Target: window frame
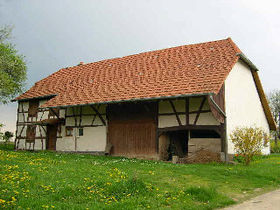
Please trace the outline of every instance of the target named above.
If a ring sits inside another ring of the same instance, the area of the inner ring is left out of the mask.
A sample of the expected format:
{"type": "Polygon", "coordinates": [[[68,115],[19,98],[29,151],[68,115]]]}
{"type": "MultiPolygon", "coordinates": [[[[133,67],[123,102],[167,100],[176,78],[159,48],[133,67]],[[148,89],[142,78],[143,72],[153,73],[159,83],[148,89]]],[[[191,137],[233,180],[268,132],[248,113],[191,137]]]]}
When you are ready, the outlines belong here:
{"type": "Polygon", "coordinates": [[[66,127],[65,130],[65,136],[68,137],[74,136],[73,135],[73,128],[71,127],[66,127]],[[70,136],[67,131],[71,131],[71,132],[70,136]]]}
{"type": "Polygon", "coordinates": [[[78,130],[78,134],[79,138],[80,136],[84,136],[84,128],[83,127],[79,127],[78,130]],[[82,135],[80,135],[80,131],[82,131],[82,135]]]}

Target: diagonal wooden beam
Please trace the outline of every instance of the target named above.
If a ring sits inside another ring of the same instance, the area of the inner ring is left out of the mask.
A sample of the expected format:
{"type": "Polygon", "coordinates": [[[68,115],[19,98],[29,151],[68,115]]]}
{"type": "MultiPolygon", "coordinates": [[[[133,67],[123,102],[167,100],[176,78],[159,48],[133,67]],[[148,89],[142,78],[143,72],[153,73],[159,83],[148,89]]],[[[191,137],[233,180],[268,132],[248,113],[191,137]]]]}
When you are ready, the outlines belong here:
{"type": "Polygon", "coordinates": [[[74,115],[75,125],[76,126],[77,126],[77,122],[76,113],[74,107],[72,107],[72,111],[74,115]]]}
{"type": "Polygon", "coordinates": [[[50,111],[59,119],[60,119],[59,115],[52,109],[54,108],[50,108],[50,111]]]}
{"type": "Polygon", "coordinates": [[[194,122],[194,124],[195,126],[197,122],[201,112],[202,112],[202,109],[204,104],[206,100],[206,97],[203,98],[198,111],[194,122]]]}
{"type": "Polygon", "coordinates": [[[96,108],[92,105],[90,107],[93,109],[100,119],[102,121],[103,125],[106,125],[106,122],[102,116],[96,108]]]}
{"type": "Polygon", "coordinates": [[[179,116],[173,103],[170,99],[169,102],[173,110],[173,111],[175,114],[179,125],[181,126],[182,124],[179,116]]]}

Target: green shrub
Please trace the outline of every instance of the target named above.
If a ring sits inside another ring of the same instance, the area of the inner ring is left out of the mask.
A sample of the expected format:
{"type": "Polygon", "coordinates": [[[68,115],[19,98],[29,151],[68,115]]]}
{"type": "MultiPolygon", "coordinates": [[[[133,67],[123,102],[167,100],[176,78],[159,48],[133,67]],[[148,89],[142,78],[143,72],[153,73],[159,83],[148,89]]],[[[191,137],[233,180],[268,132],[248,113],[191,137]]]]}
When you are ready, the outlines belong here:
{"type": "Polygon", "coordinates": [[[280,153],[280,143],[279,140],[277,145],[276,145],[274,140],[271,140],[270,143],[270,149],[271,153],[280,153]]]}
{"type": "Polygon", "coordinates": [[[236,128],[230,135],[231,141],[233,142],[236,153],[242,157],[244,157],[239,160],[244,160],[243,162],[247,165],[249,165],[252,159],[255,155],[261,155],[261,151],[263,147],[268,145],[267,144],[269,139],[269,135],[268,135],[264,132],[262,128],[254,127],[239,127],[241,128],[236,128]]]}

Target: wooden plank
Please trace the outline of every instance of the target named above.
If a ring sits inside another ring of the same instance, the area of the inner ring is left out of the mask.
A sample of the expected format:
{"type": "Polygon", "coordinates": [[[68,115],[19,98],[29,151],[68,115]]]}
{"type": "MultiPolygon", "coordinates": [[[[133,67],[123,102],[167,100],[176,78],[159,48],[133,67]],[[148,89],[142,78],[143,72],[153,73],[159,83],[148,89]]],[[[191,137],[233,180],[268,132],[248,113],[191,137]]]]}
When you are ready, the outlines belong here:
{"type": "Polygon", "coordinates": [[[203,98],[198,111],[194,122],[194,124],[195,126],[197,122],[201,112],[204,104],[206,100],[206,97],[203,97],[203,98]]]}
{"type": "Polygon", "coordinates": [[[169,131],[184,130],[214,130],[218,132],[219,134],[221,130],[221,125],[183,125],[181,126],[175,126],[163,128],[158,128],[158,131],[163,132],[169,131]]]}
{"type": "Polygon", "coordinates": [[[208,113],[212,111],[210,109],[208,110],[194,111],[189,112],[189,114],[197,114],[200,113],[198,114],[203,113],[208,113]]]}
{"type": "Polygon", "coordinates": [[[176,116],[176,118],[178,122],[178,123],[181,127],[182,124],[179,116],[173,103],[173,101],[169,100],[170,106],[171,104],[172,109],[176,116]]]}
{"type": "MultiPolygon", "coordinates": [[[[162,116],[171,116],[175,114],[173,113],[160,113],[157,115],[162,116]]],[[[177,112],[178,115],[184,115],[187,113],[185,112],[177,112]]]]}
{"type": "Polygon", "coordinates": [[[157,154],[157,137],[156,131],[157,123],[156,125],[158,111],[157,107],[158,103],[128,103],[121,106],[114,105],[110,105],[107,110],[108,116],[108,141],[112,146],[111,154],[116,155],[121,155],[131,157],[140,156],[145,157],[145,155],[149,156],[157,154]]]}
{"type": "Polygon", "coordinates": [[[210,109],[213,115],[220,123],[224,123],[225,119],[224,113],[225,111],[225,95],[224,93],[225,89],[224,84],[219,91],[220,92],[216,95],[213,95],[212,97],[212,101],[210,97],[208,97],[208,101],[210,109]],[[213,102],[214,100],[214,104],[213,102]],[[222,113],[221,111],[222,109],[222,113]]]}

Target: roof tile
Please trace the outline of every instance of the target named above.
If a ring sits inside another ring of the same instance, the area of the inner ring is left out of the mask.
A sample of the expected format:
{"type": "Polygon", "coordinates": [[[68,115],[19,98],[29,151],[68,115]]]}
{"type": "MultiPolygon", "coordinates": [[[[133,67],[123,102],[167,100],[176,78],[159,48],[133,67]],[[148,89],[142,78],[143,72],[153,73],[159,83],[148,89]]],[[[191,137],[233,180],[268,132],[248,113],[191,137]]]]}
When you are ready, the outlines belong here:
{"type": "Polygon", "coordinates": [[[182,46],[132,55],[119,58],[105,60],[61,69],[49,76],[35,83],[33,87],[15,99],[19,100],[56,94],[56,96],[44,104],[43,107],[50,107],[94,103],[103,103],[115,101],[148,98],[172,96],[205,93],[217,93],[222,85],[226,77],[238,59],[237,53],[241,52],[229,37],[228,39],[223,40],[182,46]]]}

